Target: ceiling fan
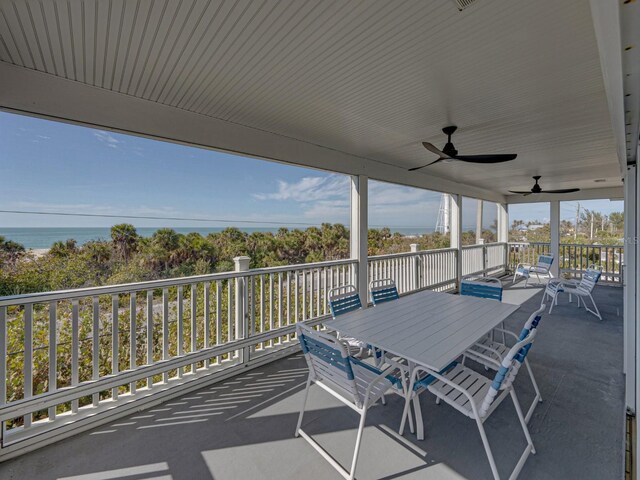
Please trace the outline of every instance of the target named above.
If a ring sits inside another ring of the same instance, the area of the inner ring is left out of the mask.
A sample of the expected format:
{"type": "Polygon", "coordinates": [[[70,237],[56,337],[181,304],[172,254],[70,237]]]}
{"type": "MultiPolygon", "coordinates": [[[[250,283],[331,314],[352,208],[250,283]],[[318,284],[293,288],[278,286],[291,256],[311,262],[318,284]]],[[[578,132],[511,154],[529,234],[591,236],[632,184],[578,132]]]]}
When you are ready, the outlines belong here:
{"type": "Polygon", "coordinates": [[[423,142],[422,145],[429,151],[438,155],[438,159],[428,164],[418,167],[410,168],[409,171],[414,171],[434,164],[444,160],[456,160],[465,162],[485,164],[505,162],[515,159],[518,155],[514,154],[496,154],[474,155],[459,155],[451,141],[452,134],[457,130],[457,126],[449,126],[442,129],[443,132],[448,138],[446,145],[440,150],[432,144],[428,142],[423,142]]]}
{"type": "Polygon", "coordinates": [[[534,185],[530,191],[514,191],[508,190],[512,193],[516,194],[520,194],[526,196],[533,194],[545,193],[558,194],[570,193],[580,191],[580,188],[559,189],[555,190],[544,190],[538,185],[538,180],[542,177],[538,175],[532,177],[535,181],[534,185]]]}

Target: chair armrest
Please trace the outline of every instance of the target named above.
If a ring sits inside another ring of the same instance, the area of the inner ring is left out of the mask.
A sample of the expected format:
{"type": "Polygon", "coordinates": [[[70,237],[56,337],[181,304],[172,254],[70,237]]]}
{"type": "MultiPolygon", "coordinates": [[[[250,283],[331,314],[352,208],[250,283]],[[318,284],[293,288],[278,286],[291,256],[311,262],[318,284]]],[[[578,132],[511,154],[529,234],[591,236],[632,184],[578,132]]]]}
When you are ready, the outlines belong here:
{"type": "Polygon", "coordinates": [[[524,267],[531,268],[532,265],[527,263],[519,263],[518,265],[517,263],[516,270],[521,267],[524,267]]]}
{"type": "MultiPolygon", "coordinates": [[[[482,359],[494,365],[499,369],[501,364],[497,362],[492,358],[482,353],[470,349],[465,352],[465,354],[472,357],[474,356],[482,359]]],[[[484,348],[484,349],[492,351],[498,355],[500,354],[496,350],[479,343],[475,343],[474,345],[484,348]]]]}
{"type": "Polygon", "coordinates": [[[390,366],[390,367],[384,370],[371,381],[367,387],[365,391],[365,400],[368,400],[370,394],[373,387],[382,380],[390,381],[386,378],[397,370],[400,371],[400,369],[394,366],[390,366]]]}
{"type": "Polygon", "coordinates": [[[468,400],[472,406],[473,410],[477,415],[477,408],[474,401],[472,396],[465,389],[449,380],[441,374],[430,369],[422,366],[416,366],[412,373],[412,379],[421,371],[450,386],[454,389],[465,395],[468,400]]]}
{"type": "Polygon", "coordinates": [[[513,332],[509,330],[504,329],[497,327],[492,330],[499,332],[504,333],[510,336],[516,340],[517,341],[519,341],[519,337],[513,332]]]}

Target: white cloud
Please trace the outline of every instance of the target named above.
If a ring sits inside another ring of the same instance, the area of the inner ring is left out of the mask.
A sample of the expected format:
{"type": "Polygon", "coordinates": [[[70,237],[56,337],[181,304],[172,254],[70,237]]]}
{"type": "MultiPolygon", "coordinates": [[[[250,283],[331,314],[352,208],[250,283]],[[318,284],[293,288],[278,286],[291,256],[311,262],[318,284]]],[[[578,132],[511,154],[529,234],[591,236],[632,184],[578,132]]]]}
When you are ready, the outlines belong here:
{"type": "Polygon", "coordinates": [[[123,142],[118,139],[108,132],[100,130],[95,132],[94,131],[94,136],[101,142],[105,144],[107,147],[114,148],[118,148],[118,145],[123,142]]]}
{"type": "MultiPolygon", "coordinates": [[[[301,204],[304,218],[311,222],[334,221],[347,221],[349,217],[350,204],[349,191],[349,177],[336,175],[305,177],[295,182],[278,181],[276,192],[257,193],[253,195],[257,200],[292,201],[301,204]]],[[[431,226],[437,216],[440,200],[440,193],[376,181],[370,181],[369,186],[369,201],[370,223],[381,225],[420,225],[431,226]]]]}
{"type": "Polygon", "coordinates": [[[266,193],[259,193],[253,194],[254,198],[261,200],[291,200],[301,202],[311,202],[322,200],[348,196],[349,190],[349,180],[346,176],[330,175],[325,177],[304,177],[298,181],[291,183],[280,180],[278,182],[278,188],[276,192],[266,193]]]}

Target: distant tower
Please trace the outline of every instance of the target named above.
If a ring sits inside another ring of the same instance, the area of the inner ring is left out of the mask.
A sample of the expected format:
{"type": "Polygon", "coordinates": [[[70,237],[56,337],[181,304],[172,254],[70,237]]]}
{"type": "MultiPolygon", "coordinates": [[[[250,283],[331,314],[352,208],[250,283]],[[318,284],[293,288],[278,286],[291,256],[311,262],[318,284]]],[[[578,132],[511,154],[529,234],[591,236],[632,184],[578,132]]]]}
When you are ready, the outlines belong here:
{"type": "Polygon", "coordinates": [[[444,194],[444,192],[441,196],[441,200],[439,209],[435,231],[439,233],[446,234],[450,232],[450,214],[451,198],[449,194],[444,194]]]}

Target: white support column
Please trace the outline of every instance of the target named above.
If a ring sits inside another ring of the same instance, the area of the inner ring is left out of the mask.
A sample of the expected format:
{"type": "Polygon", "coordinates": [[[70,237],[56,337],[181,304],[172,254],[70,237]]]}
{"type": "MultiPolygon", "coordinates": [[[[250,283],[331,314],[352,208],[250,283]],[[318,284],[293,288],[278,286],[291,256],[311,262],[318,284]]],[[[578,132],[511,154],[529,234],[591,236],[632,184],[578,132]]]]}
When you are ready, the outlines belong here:
{"type": "Polygon", "coordinates": [[[456,276],[456,287],[459,288],[462,277],[462,195],[450,195],[451,201],[450,220],[451,218],[450,239],[450,247],[457,249],[456,276]]]}
{"type": "Polygon", "coordinates": [[[361,175],[351,177],[351,218],[350,241],[350,254],[351,258],[357,260],[357,275],[355,281],[363,307],[366,308],[368,301],[368,177],[361,175]]]}
{"type": "Polygon", "coordinates": [[[509,225],[508,205],[504,204],[497,203],[497,242],[508,243],[509,225]]]}
{"type": "Polygon", "coordinates": [[[636,217],[637,213],[637,168],[629,165],[625,177],[625,186],[624,218],[625,238],[622,270],[623,274],[623,284],[624,294],[623,298],[624,348],[625,398],[626,407],[628,411],[635,413],[637,409],[636,402],[636,353],[637,349],[636,334],[637,330],[636,317],[636,295],[637,283],[635,274],[637,253],[636,251],[637,225],[636,217]]]}
{"type": "MultiPolygon", "coordinates": [[[[236,340],[245,339],[249,334],[247,311],[247,284],[244,277],[237,277],[235,280],[235,324],[236,340]]],[[[245,272],[249,270],[250,262],[250,257],[246,256],[234,257],[235,269],[236,272],[245,272]]],[[[241,361],[246,363],[249,359],[249,347],[246,347],[242,350],[238,350],[238,355],[242,351],[241,361]]]]}
{"type": "MultiPolygon", "coordinates": [[[[501,243],[508,243],[509,237],[509,224],[508,205],[506,204],[496,203],[497,211],[496,215],[497,221],[497,241],[501,243]]],[[[503,263],[505,270],[509,270],[509,247],[508,245],[504,247],[503,263]]]]}
{"type": "Polygon", "coordinates": [[[559,267],[560,261],[560,202],[556,200],[550,202],[550,250],[554,257],[553,263],[551,267],[551,274],[557,278],[560,271],[559,267]]]}

